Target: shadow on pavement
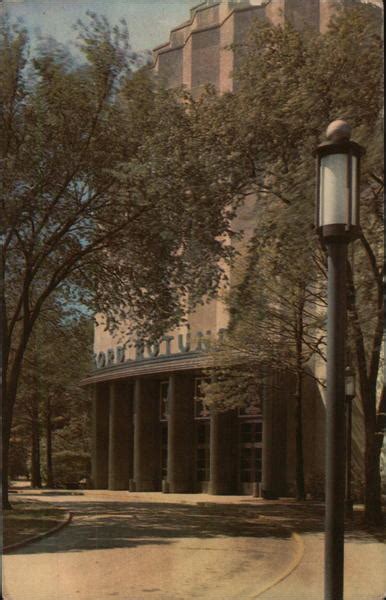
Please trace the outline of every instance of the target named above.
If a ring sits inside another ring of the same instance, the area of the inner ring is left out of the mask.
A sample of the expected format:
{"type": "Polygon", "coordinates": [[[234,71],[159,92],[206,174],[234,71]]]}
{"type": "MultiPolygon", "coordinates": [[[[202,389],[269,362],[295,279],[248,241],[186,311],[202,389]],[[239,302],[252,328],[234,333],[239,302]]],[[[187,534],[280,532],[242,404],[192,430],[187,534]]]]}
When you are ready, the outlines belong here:
{"type": "MultiPolygon", "coordinates": [[[[86,494],[82,491],[64,490],[62,490],[58,489],[57,491],[53,490],[44,491],[44,490],[36,492],[32,491],[28,491],[28,496],[35,496],[39,497],[46,496],[83,496],[86,494]]],[[[11,490],[12,493],[15,493],[15,490],[11,490]]],[[[23,489],[24,492],[24,488],[20,488],[18,489],[23,489]]],[[[29,488],[25,488],[25,489],[29,490],[29,488]]],[[[23,497],[23,495],[20,496],[23,497]]]]}
{"type": "MultiPolygon", "coordinates": [[[[291,501],[287,502],[275,501],[271,503],[268,502],[258,507],[259,515],[269,517],[273,520],[277,520],[283,525],[291,528],[301,534],[324,532],[325,527],[324,520],[324,512],[325,508],[323,503],[313,501],[301,502],[291,501]]],[[[365,529],[363,519],[363,514],[359,512],[355,512],[353,519],[346,519],[345,524],[345,538],[352,541],[356,541],[364,543],[374,543],[373,535],[378,541],[386,541],[385,531],[381,527],[376,530],[365,529]]]]}
{"type": "Polygon", "coordinates": [[[96,549],[127,548],[144,545],[168,544],[179,538],[187,538],[204,539],[218,537],[273,537],[287,539],[291,536],[290,532],[279,524],[269,523],[264,519],[260,519],[255,507],[240,507],[236,505],[221,505],[214,508],[191,505],[156,503],[98,502],[72,503],[68,501],[61,503],[61,507],[72,512],[74,516],[72,523],[58,534],[19,549],[13,553],[22,554],[33,554],[57,552],[77,552],[96,549]]]}
{"type": "MultiPolygon", "coordinates": [[[[76,552],[117,548],[131,548],[136,546],[169,544],[180,538],[205,539],[219,537],[245,537],[290,539],[292,529],[301,534],[324,532],[324,504],[315,502],[275,501],[257,502],[253,505],[204,503],[201,505],[191,504],[146,502],[92,501],[71,502],[71,495],[75,492],[67,492],[68,499],[60,503],[60,507],[72,512],[74,516],[72,523],[58,534],[14,551],[18,554],[31,554],[65,552],[76,552]]],[[[373,538],[355,522],[346,522],[346,538],[361,543],[375,542],[373,538]]],[[[48,496],[57,492],[47,492],[48,496]]]]}

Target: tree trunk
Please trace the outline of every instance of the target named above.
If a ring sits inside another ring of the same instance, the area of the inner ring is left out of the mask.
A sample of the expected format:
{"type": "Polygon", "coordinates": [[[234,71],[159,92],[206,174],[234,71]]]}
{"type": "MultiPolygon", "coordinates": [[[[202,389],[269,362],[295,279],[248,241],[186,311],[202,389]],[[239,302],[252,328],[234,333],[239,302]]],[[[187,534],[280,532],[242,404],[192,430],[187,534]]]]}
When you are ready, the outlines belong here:
{"type": "Polygon", "coordinates": [[[299,501],[305,500],[306,496],[305,491],[304,468],[303,437],[302,399],[302,373],[298,371],[296,378],[296,389],[295,393],[296,405],[296,411],[295,415],[296,421],[296,499],[299,501]]]}
{"type": "MultiPolygon", "coordinates": [[[[365,410],[365,520],[368,525],[379,525],[383,523],[381,482],[380,469],[380,455],[383,444],[383,434],[386,404],[385,389],[383,388],[377,415],[375,411],[369,410],[365,410]]],[[[375,407],[376,402],[375,399],[369,404],[375,407]]]]}
{"type": "MultiPolygon", "coordinates": [[[[9,473],[9,456],[11,432],[14,408],[16,400],[18,384],[24,355],[30,335],[31,330],[31,326],[25,326],[22,339],[16,351],[14,360],[11,365],[9,358],[9,344],[5,325],[3,328],[3,339],[1,340],[2,360],[2,384],[1,388],[2,394],[2,403],[1,401],[2,415],[2,505],[3,509],[8,510],[12,508],[9,499],[8,481],[9,473]]],[[[5,303],[4,305],[4,314],[5,312],[5,303]]]]}
{"type": "Polygon", "coordinates": [[[365,455],[365,520],[367,524],[371,526],[376,525],[381,525],[383,521],[382,508],[381,488],[380,465],[380,457],[381,445],[374,435],[374,431],[371,427],[368,432],[366,428],[365,455]]]}
{"type": "MultiPolygon", "coordinates": [[[[365,500],[365,520],[368,525],[378,525],[382,523],[382,501],[381,488],[380,465],[380,455],[383,439],[382,431],[379,429],[381,425],[381,420],[377,419],[376,400],[376,382],[371,382],[363,369],[359,368],[361,396],[364,413],[365,439],[364,473],[365,477],[365,488],[364,492],[365,500]]],[[[382,395],[379,411],[381,414],[384,401],[384,395],[382,395]]]]}
{"type": "Polygon", "coordinates": [[[9,469],[8,471],[9,461],[8,459],[9,455],[10,429],[6,419],[4,415],[3,420],[3,429],[2,433],[3,437],[2,442],[2,510],[8,510],[13,509],[9,501],[9,492],[8,485],[9,469]]]}
{"type": "Polygon", "coordinates": [[[51,405],[51,401],[49,393],[47,397],[46,412],[46,464],[47,474],[46,487],[52,488],[54,484],[53,474],[52,455],[52,438],[51,405]]]}
{"type": "Polygon", "coordinates": [[[303,314],[305,302],[304,288],[299,289],[298,303],[295,314],[296,324],[295,335],[296,333],[296,379],[295,396],[296,406],[295,410],[296,428],[296,500],[303,501],[306,497],[305,489],[304,466],[303,439],[302,393],[303,373],[302,357],[303,359],[303,339],[304,329],[303,314]]]}
{"type": "Polygon", "coordinates": [[[32,398],[32,413],[31,432],[32,444],[31,467],[31,484],[33,488],[41,488],[40,450],[40,434],[39,411],[39,397],[36,390],[32,398]]]}
{"type": "MultiPolygon", "coordinates": [[[[377,380],[380,358],[380,352],[383,334],[383,293],[382,282],[380,282],[378,303],[379,307],[378,321],[372,344],[373,348],[370,358],[370,368],[367,364],[364,333],[361,328],[356,303],[356,293],[351,266],[348,263],[348,281],[349,285],[348,296],[348,306],[351,312],[351,323],[353,330],[359,380],[361,400],[364,414],[365,442],[364,472],[365,478],[365,520],[368,525],[379,525],[382,521],[382,503],[380,469],[380,454],[383,440],[381,419],[377,418],[376,398],[377,394],[377,380]]],[[[383,388],[379,409],[379,413],[385,412],[385,397],[383,388]]]]}
{"type": "Polygon", "coordinates": [[[16,385],[12,385],[14,380],[10,382],[6,377],[7,373],[5,369],[3,372],[2,391],[2,399],[3,401],[1,405],[2,413],[2,495],[2,508],[9,511],[12,507],[9,501],[9,454],[11,433],[12,421],[12,410],[10,407],[14,406],[16,399],[16,385]]]}
{"type": "Polygon", "coordinates": [[[4,277],[5,269],[5,263],[3,258],[0,262],[0,365],[2,373],[0,384],[0,407],[2,424],[1,431],[2,435],[1,446],[1,462],[2,492],[2,510],[10,510],[12,507],[9,501],[8,481],[9,473],[9,450],[11,426],[10,420],[8,415],[7,378],[8,341],[7,338],[7,326],[4,277]]]}

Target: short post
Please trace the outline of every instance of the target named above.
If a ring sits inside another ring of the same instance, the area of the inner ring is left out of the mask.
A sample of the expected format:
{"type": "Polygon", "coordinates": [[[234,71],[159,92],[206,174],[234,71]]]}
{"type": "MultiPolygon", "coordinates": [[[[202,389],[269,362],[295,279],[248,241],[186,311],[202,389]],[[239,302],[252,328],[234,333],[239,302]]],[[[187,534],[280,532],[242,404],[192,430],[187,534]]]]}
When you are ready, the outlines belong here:
{"type": "Polygon", "coordinates": [[[353,370],[348,365],[345,372],[345,387],[346,409],[346,488],[345,511],[346,517],[352,519],[353,515],[352,483],[352,403],[355,396],[355,375],[353,370]]]}

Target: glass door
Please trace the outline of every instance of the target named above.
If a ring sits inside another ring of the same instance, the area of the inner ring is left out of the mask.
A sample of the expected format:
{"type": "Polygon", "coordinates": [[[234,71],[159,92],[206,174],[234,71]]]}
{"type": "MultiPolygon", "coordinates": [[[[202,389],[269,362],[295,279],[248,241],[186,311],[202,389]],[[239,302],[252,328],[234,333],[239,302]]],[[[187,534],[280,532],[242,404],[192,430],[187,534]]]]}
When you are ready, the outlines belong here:
{"type": "Polygon", "coordinates": [[[247,494],[252,494],[257,484],[261,482],[262,476],[262,420],[240,419],[239,428],[239,479],[241,492],[247,494]]]}

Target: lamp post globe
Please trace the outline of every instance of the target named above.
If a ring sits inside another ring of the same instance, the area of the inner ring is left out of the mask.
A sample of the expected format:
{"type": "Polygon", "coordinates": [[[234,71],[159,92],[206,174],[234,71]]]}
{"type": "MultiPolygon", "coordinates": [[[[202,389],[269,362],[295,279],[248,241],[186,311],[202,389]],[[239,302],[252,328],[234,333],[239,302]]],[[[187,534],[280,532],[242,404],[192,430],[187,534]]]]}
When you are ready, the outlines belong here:
{"type": "Polygon", "coordinates": [[[349,366],[347,366],[345,370],[345,394],[346,398],[350,398],[352,399],[355,397],[356,393],[356,388],[355,373],[353,369],[349,366]]]}
{"type": "Polygon", "coordinates": [[[341,119],[337,119],[329,124],[326,130],[326,138],[334,142],[338,142],[344,140],[349,140],[351,136],[351,127],[345,120],[341,119]]]}

